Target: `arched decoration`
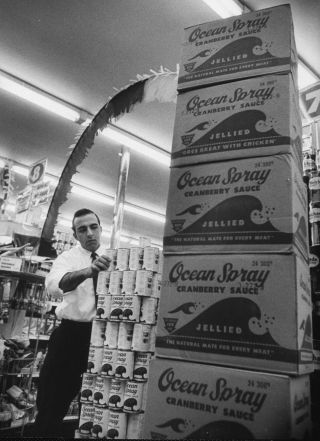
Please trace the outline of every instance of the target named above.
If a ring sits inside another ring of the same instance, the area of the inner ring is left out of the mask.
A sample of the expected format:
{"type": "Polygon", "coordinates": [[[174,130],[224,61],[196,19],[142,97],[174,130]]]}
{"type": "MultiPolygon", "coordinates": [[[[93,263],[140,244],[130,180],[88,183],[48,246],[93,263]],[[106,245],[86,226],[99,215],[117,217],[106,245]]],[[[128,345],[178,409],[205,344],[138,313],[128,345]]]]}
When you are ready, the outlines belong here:
{"type": "Polygon", "coordinates": [[[52,246],[52,240],[59,213],[59,210],[63,203],[67,201],[71,188],[71,181],[78,168],[89,153],[94,143],[94,139],[98,132],[104,130],[111,121],[117,119],[123,114],[131,112],[135,106],[140,103],[146,103],[155,101],[164,102],[175,102],[177,93],[177,72],[172,72],[161,67],[160,72],[151,71],[151,75],[138,75],[136,80],[131,84],[121,89],[117,94],[110,98],[104,106],[100,109],[91,122],[81,133],[76,136],[75,143],[69,147],[72,151],[63,170],[57,186],[54,192],[42,230],[40,241],[38,254],[42,256],[55,257],[55,251],[52,246]]]}

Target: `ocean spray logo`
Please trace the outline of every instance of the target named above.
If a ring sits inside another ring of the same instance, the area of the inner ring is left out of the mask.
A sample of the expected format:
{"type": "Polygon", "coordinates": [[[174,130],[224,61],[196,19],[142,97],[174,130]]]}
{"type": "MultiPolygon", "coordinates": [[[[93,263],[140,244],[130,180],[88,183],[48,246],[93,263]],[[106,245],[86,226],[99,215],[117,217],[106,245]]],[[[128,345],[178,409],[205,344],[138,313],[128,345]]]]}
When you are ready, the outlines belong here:
{"type": "Polygon", "coordinates": [[[263,17],[254,19],[250,19],[246,21],[239,19],[234,20],[231,27],[227,28],[227,26],[222,26],[213,28],[206,30],[201,29],[201,27],[196,27],[198,28],[193,29],[189,37],[189,42],[193,42],[209,37],[222,34],[234,32],[241,30],[246,27],[251,29],[256,28],[265,28],[270,16],[263,17]]]}
{"type": "Polygon", "coordinates": [[[186,379],[177,378],[173,369],[168,367],[161,375],[158,382],[158,387],[161,392],[165,392],[168,390],[182,394],[186,393],[202,397],[207,397],[212,401],[226,402],[233,400],[235,403],[250,406],[250,410],[255,413],[260,411],[266,399],[267,395],[266,393],[262,393],[251,390],[242,389],[238,386],[234,387],[228,385],[227,379],[222,377],[218,378],[215,383],[214,388],[215,389],[209,390],[209,385],[206,383],[200,383],[193,381],[189,381],[186,379]]]}
{"type": "Polygon", "coordinates": [[[251,170],[246,170],[240,171],[235,167],[230,167],[226,172],[226,176],[224,177],[220,174],[203,176],[197,177],[192,175],[190,170],[188,170],[182,174],[178,180],[177,187],[180,191],[186,187],[201,186],[219,184],[233,184],[243,180],[243,182],[255,182],[260,185],[264,184],[271,172],[271,169],[251,170]]]}
{"type": "Polygon", "coordinates": [[[215,269],[186,269],[182,261],[178,261],[171,269],[169,275],[169,279],[171,283],[175,283],[179,281],[185,282],[186,281],[212,281],[214,280],[220,283],[241,282],[246,283],[244,282],[254,283],[256,287],[263,287],[270,273],[270,270],[256,270],[241,268],[236,269],[232,263],[225,263],[219,275],[215,269]]]}
{"type": "Polygon", "coordinates": [[[273,93],[275,88],[274,87],[270,87],[246,90],[239,86],[234,92],[232,96],[224,95],[209,97],[204,98],[206,99],[201,99],[199,95],[193,96],[188,102],[186,106],[186,110],[190,112],[198,111],[204,107],[222,104],[225,103],[233,103],[246,100],[247,99],[253,100],[255,99],[259,100],[264,101],[273,97],[273,93]]]}

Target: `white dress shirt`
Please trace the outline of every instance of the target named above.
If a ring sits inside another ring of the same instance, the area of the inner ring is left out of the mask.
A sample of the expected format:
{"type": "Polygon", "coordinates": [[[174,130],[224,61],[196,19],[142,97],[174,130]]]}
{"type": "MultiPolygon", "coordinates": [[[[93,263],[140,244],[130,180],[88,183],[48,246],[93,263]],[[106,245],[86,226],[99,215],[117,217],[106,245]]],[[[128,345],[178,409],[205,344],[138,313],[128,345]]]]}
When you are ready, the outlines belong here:
{"type": "MultiPolygon", "coordinates": [[[[93,279],[89,278],[82,282],[76,289],[64,293],[59,287],[59,283],[64,275],[69,272],[77,271],[85,268],[91,265],[91,251],[86,250],[79,245],[59,255],[54,262],[51,270],[46,279],[46,286],[49,293],[55,296],[59,295],[63,295],[63,300],[56,308],[55,312],[58,319],[67,319],[79,322],[88,322],[94,319],[96,312],[94,287],[93,286],[93,279]]],[[[95,252],[100,256],[103,252],[101,247],[95,252]]]]}

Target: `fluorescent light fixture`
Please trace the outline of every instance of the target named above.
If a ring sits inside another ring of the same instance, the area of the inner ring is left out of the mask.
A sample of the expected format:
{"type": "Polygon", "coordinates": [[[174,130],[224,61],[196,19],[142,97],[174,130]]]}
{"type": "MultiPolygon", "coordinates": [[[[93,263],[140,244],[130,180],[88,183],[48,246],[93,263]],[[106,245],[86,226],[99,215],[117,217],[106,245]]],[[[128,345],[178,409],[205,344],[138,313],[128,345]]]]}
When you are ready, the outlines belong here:
{"type": "Polygon", "coordinates": [[[1,88],[15,95],[41,107],[58,115],[65,118],[75,122],[80,119],[80,113],[68,106],[59,102],[53,98],[49,97],[45,92],[38,91],[27,85],[18,79],[14,79],[8,75],[3,74],[5,73],[0,72],[0,88],[1,88]]]}
{"type": "Polygon", "coordinates": [[[161,214],[139,207],[125,203],[125,211],[150,219],[161,223],[165,223],[165,216],[161,214]]]}
{"type": "Polygon", "coordinates": [[[88,189],[84,187],[73,184],[72,185],[71,193],[75,194],[88,199],[92,200],[96,202],[102,203],[106,205],[113,206],[114,204],[114,198],[110,196],[88,189]]]}
{"type": "Polygon", "coordinates": [[[242,14],[243,10],[237,1],[233,0],[202,0],[213,10],[222,18],[226,18],[242,14]]]}
{"type": "Polygon", "coordinates": [[[13,165],[11,170],[18,174],[27,177],[29,174],[29,168],[27,167],[22,166],[18,165],[13,165]]]}
{"type": "Polygon", "coordinates": [[[138,139],[134,136],[128,133],[125,133],[115,128],[111,127],[108,127],[101,132],[106,136],[114,141],[126,146],[131,149],[154,160],[167,166],[171,165],[170,164],[170,152],[161,151],[154,146],[147,142],[141,139],[138,139]]]}
{"type": "Polygon", "coordinates": [[[298,89],[302,89],[311,85],[319,81],[319,79],[306,65],[299,61],[298,64],[298,89]]]}

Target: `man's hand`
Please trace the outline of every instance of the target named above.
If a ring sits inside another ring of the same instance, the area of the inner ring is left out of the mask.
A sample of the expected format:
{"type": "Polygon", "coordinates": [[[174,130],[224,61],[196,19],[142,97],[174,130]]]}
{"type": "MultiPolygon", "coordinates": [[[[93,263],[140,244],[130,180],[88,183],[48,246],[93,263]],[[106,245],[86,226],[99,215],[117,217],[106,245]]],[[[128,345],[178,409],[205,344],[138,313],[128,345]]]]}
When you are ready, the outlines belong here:
{"type": "Polygon", "coordinates": [[[111,262],[111,259],[105,255],[100,255],[102,256],[98,256],[92,263],[91,266],[92,272],[97,272],[104,271],[108,270],[109,267],[111,262]]]}

